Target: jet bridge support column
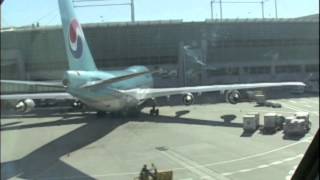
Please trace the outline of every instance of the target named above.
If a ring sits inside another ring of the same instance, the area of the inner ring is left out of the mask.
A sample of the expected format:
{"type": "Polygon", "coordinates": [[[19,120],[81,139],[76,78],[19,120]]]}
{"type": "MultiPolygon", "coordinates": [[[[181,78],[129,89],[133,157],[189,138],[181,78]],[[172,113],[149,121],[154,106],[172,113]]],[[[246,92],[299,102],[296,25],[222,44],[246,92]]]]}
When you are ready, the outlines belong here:
{"type": "Polygon", "coordinates": [[[202,85],[206,83],[206,60],[207,44],[206,40],[203,40],[199,41],[191,41],[190,43],[186,43],[182,41],[179,44],[178,61],[179,65],[179,81],[181,86],[187,86],[202,85]]]}
{"type": "Polygon", "coordinates": [[[184,43],[182,40],[179,44],[178,55],[178,69],[179,67],[178,74],[178,78],[180,86],[184,86],[186,85],[185,78],[185,58],[184,47],[183,49],[184,45],[184,43]]]}
{"type": "MultiPolygon", "coordinates": [[[[4,49],[6,50],[1,50],[1,69],[4,68],[12,66],[15,66],[16,68],[17,69],[13,72],[9,72],[13,74],[6,74],[2,77],[8,79],[13,79],[26,80],[27,76],[26,73],[26,69],[24,61],[19,50],[13,49],[4,49]],[[9,76],[13,76],[14,74],[14,78],[9,76]]],[[[10,69],[9,67],[8,69],[10,69]]]]}
{"type": "MultiPolygon", "coordinates": [[[[207,64],[207,44],[208,46],[207,40],[201,40],[201,59],[204,64],[207,64]]],[[[201,85],[203,85],[207,84],[208,80],[207,82],[207,72],[206,68],[201,68],[201,85]]]]}

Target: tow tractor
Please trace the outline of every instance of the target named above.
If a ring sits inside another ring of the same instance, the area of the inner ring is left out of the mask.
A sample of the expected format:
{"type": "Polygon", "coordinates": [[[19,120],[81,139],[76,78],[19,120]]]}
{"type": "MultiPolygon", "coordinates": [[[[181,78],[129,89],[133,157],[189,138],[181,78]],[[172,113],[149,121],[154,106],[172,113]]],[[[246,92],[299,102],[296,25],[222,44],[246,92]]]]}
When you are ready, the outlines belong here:
{"type": "Polygon", "coordinates": [[[147,164],[146,166],[145,164],[141,170],[139,177],[135,177],[134,180],[173,180],[173,171],[164,171],[158,172],[154,164],[152,164],[150,169],[147,168],[147,164]]]}

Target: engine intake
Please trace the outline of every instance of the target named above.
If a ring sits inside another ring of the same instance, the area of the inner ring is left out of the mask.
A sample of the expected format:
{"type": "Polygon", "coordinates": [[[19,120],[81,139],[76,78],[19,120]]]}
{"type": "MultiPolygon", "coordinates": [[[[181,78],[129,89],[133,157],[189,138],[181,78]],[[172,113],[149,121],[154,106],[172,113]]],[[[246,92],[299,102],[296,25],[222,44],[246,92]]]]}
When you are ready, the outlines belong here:
{"type": "Polygon", "coordinates": [[[240,92],[237,90],[233,90],[231,91],[227,91],[225,95],[226,97],[226,102],[230,103],[231,104],[237,104],[240,100],[240,92]]]}
{"type": "Polygon", "coordinates": [[[35,102],[31,99],[24,99],[26,100],[22,100],[17,103],[15,107],[16,109],[16,111],[21,112],[30,112],[35,106],[35,102]]]}
{"type": "Polygon", "coordinates": [[[76,109],[81,109],[83,107],[83,103],[78,100],[76,100],[72,102],[72,107],[76,109]]]}
{"type": "Polygon", "coordinates": [[[193,104],[194,102],[194,96],[190,93],[188,93],[184,95],[182,99],[184,104],[188,106],[189,105],[193,104]]]}

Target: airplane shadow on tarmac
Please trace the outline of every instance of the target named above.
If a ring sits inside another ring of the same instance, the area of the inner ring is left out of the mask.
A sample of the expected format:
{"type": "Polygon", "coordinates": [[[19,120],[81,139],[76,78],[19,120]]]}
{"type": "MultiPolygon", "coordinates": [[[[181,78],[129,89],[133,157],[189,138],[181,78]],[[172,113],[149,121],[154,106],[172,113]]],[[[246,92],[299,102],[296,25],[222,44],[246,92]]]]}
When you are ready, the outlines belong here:
{"type": "MultiPolygon", "coordinates": [[[[15,119],[20,117],[22,116],[26,118],[48,117],[61,117],[63,114],[63,117],[74,117],[75,115],[71,113],[76,112],[76,114],[79,114],[79,111],[75,111],[72,107],[68,107],[61,110],[62,109],[53,109],[39,108],[32,110],[32,112],[25,113],[23,112],[18,112],[13,110],[1,111],[1,118],[11,119],[15,119]]],[[[84,112],[83,114],[85,114],[84,112]]]]}
{"type": "Polygon", "coordinates": [[[232,122],[220,120],[204,120],[200,119],[184,118],[180,117],[162,116],[157,116],[157,117],[146,115],[148,114],[141,114],[141,118],[137,118],[130,121],[145,121],[159,123],[167,123],[186,124],[199,125],[214,126],[233,127],[238,128],[242,128],[244,124],[240,123],[232,122]]]}
{"type": "Polygon", "coordinates": [[[178,111],[174,114],[176,114],[175,117],[181,117],[181,116],[189,113],[191,111],[187,110],[180,110],[182,111],[178,111]]]}
{"type": "Polygon", "coordinates": [[[2,127],[1,131],[15,130],[32,128],[56,126],[85,123],[84,125],[46,144],[20,159],[7,162],[1,163],[1,179],[8,179],[14,177],[29,179],[43,179],[50,178],[59,179],[71,177],[76,178],[95,179],[95,178],[76,169],[60,160],[61,156],[68,156],[73,152],[82,148],[90,144],[107,135],[118,127],[130,121],[139,122],[170,123],[190,124],[195,125],[218,126],[241,128],[243,124],[239,123],[209,120],[193,119],[177,117],[157,116],[158,117],[152,116],[142,113],[138,118],[111,118],[107,117],[103,118],[97,118],[95,114],[84,114],[73,118],[68,116],[52,122],[34,123],[32,124],[2,127]]]}
{"type": "MultiPolygon", "coordinates": [[[[9,130],[31,128],[39,127],[63,125],[83,123],[87,123],[86,124],[54,140],[32,152],[26,156],[18,160],[1,163],[1,179],[7,179],[13,177],[17,177],[27,179],[41,179],[52,178],[61,179],[64,177],[95,179],[88,175],[74,168],[60,160],[61,156],[67,155],[89,144],[94,142],[103,137],[127,121],[120,119],[111,119],[106,121],[99,119],[97,119],[95,115],[87,115],[71,119],[62,119],[52,122],[38,123],[13,127],[4,127],[0,131],[9,130]]],[[[22,148],[21,146],[16,148],[22,148]]]]}
{"type": "Polygon", "coordinates": [[[16,121],[18,122],[14,122],[3,124],[1,124],[1,127],[12,126],[10,125],[20,124],[22,122],[20,121],[16,121]]]}
{"type": "Polygon", "coordinates": [[[241,135],[239,136],[242,137],[252,137],[252,135],[258,130],[254,130],[250,131],[243,131],[241,135]]]}

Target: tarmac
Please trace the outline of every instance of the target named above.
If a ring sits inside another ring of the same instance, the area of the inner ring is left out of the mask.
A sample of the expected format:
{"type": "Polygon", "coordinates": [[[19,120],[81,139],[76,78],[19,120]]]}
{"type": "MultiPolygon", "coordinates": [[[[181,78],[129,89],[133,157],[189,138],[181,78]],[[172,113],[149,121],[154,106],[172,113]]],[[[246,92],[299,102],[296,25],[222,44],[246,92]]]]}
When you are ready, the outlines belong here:
{"type": "Polygon", "coordinates": [[[94,113],[68,112],[64,109],[50,108],[40,109],[36,112],[25,114],[2,113],[1,118],[1,179],[95,179],[132,180],[137,177],[143,165],[154,163],[159,171],[173,170],[174,180],[204,180],[215,179],[252,180],[289,179],[298,164],[316,132],[319,127],[319,98],[317,94],[316,96],[271,100],[282,104],[282,108],[257,107],[255,103],[249,103],[245,102],[234,105],[226,103],[208,104],[197,104],[190,106],[160,106],[160,113],[158,117],[148,115],[149,108],[145,108],[139,117],[131,118],[112,118],[107,116],[98,118],[94,113]],[[269,112],[278,112],[286,116],[292,115],[297,111],[310,111],[312,125],[311,129],[305,136],[296,138],[285,138],[281,130],[274,134],[264,135],[258,130],[250,134],[243,133],[242,116],[249,112],[260,112],[260,123],[263,123],[263,114],[269,112]]]}

